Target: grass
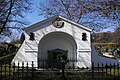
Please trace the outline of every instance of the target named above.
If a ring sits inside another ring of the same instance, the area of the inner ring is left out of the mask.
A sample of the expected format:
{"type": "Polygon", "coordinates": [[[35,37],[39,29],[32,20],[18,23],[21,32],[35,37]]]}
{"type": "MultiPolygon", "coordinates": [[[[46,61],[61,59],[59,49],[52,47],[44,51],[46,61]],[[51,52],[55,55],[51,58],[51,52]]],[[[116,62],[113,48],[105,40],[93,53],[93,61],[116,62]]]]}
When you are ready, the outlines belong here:
{"type": "MultiPolygon", "coordinates": [[[[110,69],[111,68],[107,69],[107,74],[111,76],[119,76],[120,74],[120,69],[115,68],[114,70],[114,68],[110,69]]],[[[106,70],[105,69],[105,71],[106,71],[106,70]]]]}
{"type": "MultiPolygon", "coordinates": [[[[93,68],[95,69],[94,73],[95,71],[96,75],[101,76],[99,74],[103,74],[103,72],[105,76],[117,76],[115,77],[120,76],[120,67],[114,66],[116,67],[111,66],[113,67],[107,67],[107,70],[106,67],[103,67],[103,71],[102,68],[99,68],[99,71],[98,68],[93,68]]],[[[103,76],[104,75],[102,75],[102,76],[103,76]]]]}

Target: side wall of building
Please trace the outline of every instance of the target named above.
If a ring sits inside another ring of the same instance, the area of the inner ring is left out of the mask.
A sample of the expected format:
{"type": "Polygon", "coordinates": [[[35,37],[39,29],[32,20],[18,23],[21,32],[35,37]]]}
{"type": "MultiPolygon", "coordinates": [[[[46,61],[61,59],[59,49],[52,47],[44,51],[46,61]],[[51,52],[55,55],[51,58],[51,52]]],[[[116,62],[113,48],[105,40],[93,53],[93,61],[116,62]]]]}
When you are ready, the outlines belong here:
{"type": "Polygon", "coordinates": [[[102,63],[104,67],[107,63],[108,67],[110,64],[112,65],[116,64],[115,65],[119,64],[120,66],[120,60],[110,58],[101,56],[100,57],[94,47],[93,45],[92,48],[92,62],[95,64],[93,65],[97,67],[99,62],[99,66],[102,66],[102,63]]]}

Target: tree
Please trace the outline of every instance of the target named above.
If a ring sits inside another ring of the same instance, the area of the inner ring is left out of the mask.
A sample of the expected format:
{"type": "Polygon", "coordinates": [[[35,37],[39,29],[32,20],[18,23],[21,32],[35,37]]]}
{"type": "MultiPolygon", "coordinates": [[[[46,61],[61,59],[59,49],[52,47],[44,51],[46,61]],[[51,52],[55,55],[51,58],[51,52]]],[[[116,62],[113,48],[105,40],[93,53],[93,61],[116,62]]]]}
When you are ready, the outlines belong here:
{"type": "Polygon", "coordinates": [[[103,3],[100,3],[101,7],[100,9],[101,11],[101,15],[103,15],[103,17],[107,17],[109,19],[113,20],[115,22],[116,26],[114,26],[115,31],[112,33],[111,37],[110,41],[111,39],[111,42],[118,43],[116,44],[120,46],[120,0],[107,0],[103,3]]]}
{"type": "Polygon", "coordinates": [[[103,1],[105,2],[103,3],[104,2],[100,3],[101,8],[100,9],[103,15],[104,16],[108,18],[108,19],[112,19],[112,20],[116,21],[117,26],[115,27],[119,27],[120,25],[120,13],[119,15],[120,11],[120,0],[105,0],[107,1],[103,1]]]}
{"type": "MultiPolygon", "coordinates": [[[[101,14],[105,14],[105,8],[104,10],[103,8],[103,4],[104,4],[104,6],[107,10],[107,6],[104,3],[105,2],[105,3],[111,1],[112,0],[107,0],[106,2],[104,0],[46,0],[48,1],[44,1],[42,2],[41,0],[39,9],[40,11],[40,15],[44,15],[45,17],[49,17],[54,15],[59,14],[66,17],[67,18],[81,24],[92,28],[96,31],[100,31],[106,28],[110,27],[110,24],[108,24],[108,20],[109,22],[109,23],[113,21],[111,20],[110,20],[105,16],[101,14]]],[[[110,13],[108,12],[106,12],[106,13],[110,13]]]]}
{"type": "Polygon", "coordinates": [[[116,41],[120,48],[120,27],[117,27],[115,31],[115,37],[116,41]]]}
{"type": "Polygon", "coordinates": [[[28,22],[27,23],[24,19],[26,14],[32,11],[31,5],[32,5],[31,1],[29,0],[0,0],[0,37],[9,36],[12,34],[11,28],[12,29],[19,29],[19,31],[21,27],[22,29],[28,22]]]}

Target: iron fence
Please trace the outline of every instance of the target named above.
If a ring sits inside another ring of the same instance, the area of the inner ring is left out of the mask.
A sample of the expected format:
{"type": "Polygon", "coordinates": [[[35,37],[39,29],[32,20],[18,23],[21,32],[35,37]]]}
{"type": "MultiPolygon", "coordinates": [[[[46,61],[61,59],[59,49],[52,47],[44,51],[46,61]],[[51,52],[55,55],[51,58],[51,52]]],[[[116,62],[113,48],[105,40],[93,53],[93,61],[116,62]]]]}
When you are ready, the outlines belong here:
{"type": "MultiPolygon", "coordinates": [[[[62,69],[58,67],[55,66],[51,67],[48,66],[43,68],[43,67],[41,68],[40,66],[36,67],[34,67],[34,62],[32,62],[31,67],[28,66],[28,62],[26,66],[23,66],[26,64],[24,63],[23,62],[21,67],[20,65],[19,67],[20,63],[17,63],[18,66],[15,66],[15,62],[13,65],[9,64],[0,64],[0,80],[94,80],[92,79],[99,80],[120,80],[120,72],[119,63],[118,65],[112,64],[114,65],[110,64],[111,65],[106,64],[104,67],[103,63],[101,67],[99,63],[98,64],[96,68],[94,65],[94,63],[92,63],[92,67],[90,68],[83,68],[73,67],[69,67],[62,69]]],[[[46,60],[44,61],[45,60],[41,61],[41,64],[46,62],[46,60]]],[[[46,63],[45,65],[47,65],[46,63]]]]}

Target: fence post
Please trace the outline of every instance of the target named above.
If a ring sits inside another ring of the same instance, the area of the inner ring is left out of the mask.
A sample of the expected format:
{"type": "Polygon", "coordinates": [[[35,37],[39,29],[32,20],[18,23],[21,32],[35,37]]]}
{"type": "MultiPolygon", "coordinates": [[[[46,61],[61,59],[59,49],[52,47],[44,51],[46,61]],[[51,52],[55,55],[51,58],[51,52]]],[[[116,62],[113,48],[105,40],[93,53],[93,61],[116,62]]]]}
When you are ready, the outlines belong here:
{"type": "Polygon", "coordinates": [[[34,64],[32,60],[32,80],[34,80],[34,64]]]}
{"type": "Polygon", "coordinates": [[[111,72],[112,64],[110,62],[110,78],[111,76],[111,72]]]}
{"type": "Polygon", "coordinates": [[[98,75],[97,73],[98,76],[98,80],[99,78],[99,62],[98,65],[98,73],[97,71],[98,75]]]}
{"type": "Polygon", "coordinates": [[[1,74],[0,79],[2,80],[2,64],[0,65],[1,69],[0,74],[1,72],[0,76],[1,74]]]}
{"type": "Polygon", "coordinates": [[[9,80],[11,79],[11,64],[9,62],[9,80]]]}
{"type": "Polygon", "coordinates": [[[39,62],[40,62],[38,58],[38,69],[39,69],[40,63],[39,62]]]}
{"type": "Polygon", "coordinates": [[[94,80],[94,62],[92,62],[92,77],[94,80]]]}
{"type": "Polygon", "coordinates": [[[62,65],[62,79],[65,80],[66,80],[65,73],[65,66],[63,62],[62,65]]]}
{"type": "Polygon", "coordinates": [[[27,63],[27,73],[26,71],[27,75],[27,80],[29,80],[28,77],[28,61],[27,63]]]}
{"type": "Polygon", "coordinates": [[[13,76],[12,74],[13,80],[14,80],[14,76],[15,70],[15,63],[13,63],[13,76]]]}
{"type": "Polygon", "coordinates": [[[114,80],[115,80],[115,68],[116,66],[114,62],[114,64],[114,80]]]}
{"type": "Polygon", "coordinates": [[[119,64],[118,62],[117,67],[118,75],[117,76],[119,80],[119,64]]]}
{"type": "MultiPolygon", "coordinates": [[[[103,62],[102,64],[102,74],[103,72],[103,62]]],[[[103,80],[103,74],[102,76],[102,80],[103,80]]]]}
{"type": "Polygon", "coordinates": [[[6,80],[6,67],[7,67],[5,62],[5,66],[3,67],[5,67],[5,71],[3,72],[5,72],[4,76],[5,80],[6,80]]]}
{"type": "Polygon", "coordinates": [[[18,80],[19,80],[19,61],[18,64],[18,71],[17,69],[18,76],[18,80]]]}
{"type": "Polygon", "coordinates": [[[105,66],[106,70],[106,76],[107,74],[107,65],[108,67],[107,62],[105,66]]]}
{"type": "Polygon", "coordinates": [[[22,62],[22,79],[24,79],[24,62],[22,62]]]}

